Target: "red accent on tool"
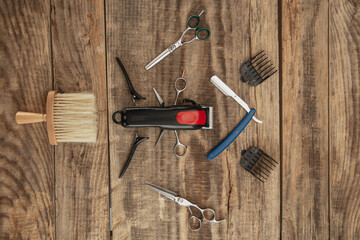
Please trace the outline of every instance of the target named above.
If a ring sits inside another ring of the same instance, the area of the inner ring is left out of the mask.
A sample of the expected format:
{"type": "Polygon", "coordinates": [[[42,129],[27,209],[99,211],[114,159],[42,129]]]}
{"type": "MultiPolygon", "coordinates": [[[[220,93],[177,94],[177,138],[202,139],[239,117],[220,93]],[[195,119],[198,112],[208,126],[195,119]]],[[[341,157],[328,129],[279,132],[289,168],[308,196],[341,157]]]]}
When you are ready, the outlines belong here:
{"type": "Polygon", "coordinates": [[[184,111],[180,112],[176,115],[176,119],[179,124],[183,124],[200,125],[204,125],[206,122],[206,114],[204,110],[199,110],[195,111],[184,111]]]}

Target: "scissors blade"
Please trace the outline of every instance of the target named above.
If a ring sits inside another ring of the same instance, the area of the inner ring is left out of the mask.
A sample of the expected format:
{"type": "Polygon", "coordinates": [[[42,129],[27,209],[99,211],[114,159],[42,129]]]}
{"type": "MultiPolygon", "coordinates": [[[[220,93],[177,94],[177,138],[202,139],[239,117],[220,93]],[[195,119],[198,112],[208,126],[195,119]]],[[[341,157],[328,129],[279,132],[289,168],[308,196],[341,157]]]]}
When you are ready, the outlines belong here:
{"type": "Polygon", "coordinates": [[[164,134],[164,131],[166,130],[162,129],[158,138],[155,144],[154,148],[156,148],[158,144],[162,138],[164,134]]]}
{"type": "Polygon", "coordinates": [[[147,186],[164,196],[170,199],[171,200],[176,201],[176,200],[178,196],[179,195],[166,189],[149,183],[145,183],[147,186]]]}
{"type": "Polygon", "coordinates": [[[170,54],[171,52],[169,48],[168,48],[165,50],[149,63],[145,68],[147,70],[148,70],[154,66],[170,54]]]}
{"type": "Polygon", "coordinates": [[[165,105],[164,101],[163,100],[154,87],[153,90],[155,94],[160,105],[160,106],[164,107],[165,105]]]}

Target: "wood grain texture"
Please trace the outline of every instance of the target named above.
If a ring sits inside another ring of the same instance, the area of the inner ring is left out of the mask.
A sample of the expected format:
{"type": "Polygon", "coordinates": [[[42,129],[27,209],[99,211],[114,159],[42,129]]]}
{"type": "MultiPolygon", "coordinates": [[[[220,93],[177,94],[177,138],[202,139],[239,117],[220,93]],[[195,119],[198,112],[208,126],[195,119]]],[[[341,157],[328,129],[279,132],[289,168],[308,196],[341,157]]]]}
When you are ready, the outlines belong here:
{"type": "Polygon", "coordinates": [[[240,167],[240,150],[257,144],[275,158],[279,157],[279,118],[278,77],[274,78],[256,90],[248,85],[240,82],[239,69],[242,63],[248,59],[251,51],[258,51],[264,46],[272,59],[277,63],[277,5],[272,5],[270,0],[261,6],[260,2],[208,1],[185,2],[181,1],[166,1],[155,4],[145,1],[107,1],[107,47],[109,110],[109,119],[114,111],[133,106],[123,75],[115,60],[116,55],[122,60],[138,92],[148,98],[146,101],[138,101],[135,106],[158,106],[151,87],[155,87],[166,103],[171,105],[175,96],[173,85],[175,79],[185,70],[185,77],[188,81],[188,88],[179,98],[191,98],[199,103],[214,106],[214,131],[179,131],[181,141],[189,146],[189,151],[186,157],[177,160],[172,151],[176,139],[171,132],[167,132],[157,149],[152,149],[160,129],[143,128],[138,130],[140,136],[147,136],[151,139],[140,146],[123,178],[117,179],[130,151],[136,129],[125,129],[111,122],[109,126],[111,170],[113,233],[114,239],[149,239],[153,238],[164,239],[245,239],[269,236],[275,239],[279,234],[279,175],[277,170],[271,178],[266,189],[251,176],[240,167]],[[206,154],[224,138],[246,114],[235,101],[222,95],[209,81],[210,77],[216,74],[238,92],[241,97],[252,106],[259,107],[259,118],[267,122],[269,130],[252,122],[234,143],[219,157],[212,161],[206,160],[206,154]],[[228,219],[223,223],[219,224],[205,223],[199,232],[191,232],[187,227],[188,214],[187,210],[162,197],[145,186],[146,181],[169,189],[178,193],[202,207],[210,207],[216,210],[219,217],[228,219]],[[149,71],[143,69],[154,57],[179,38],[185,28],[188,16],[199,13],[202,8],[206,10],[201,20],[205,26],[210,28],[212,34],[209,41],[197,42],[181,47],[149,71]],[[275,42],[265,42],[265,34],[269,34],[275,42]],[[250,11],[260,18],[250,20],[250,11]],[[250,45],[250,31],[254,38],[254,44],[250,45]],[[268,109],[266,102],[272,106],[268,109]],[[260,28],[254,26],[262,24],[260,28]]]}
{"type": "Polygon", "coordinates": [[[110,237],[109,231],[108,174],[107,110],[106,87],[105,40],[104,1],[69,1],[53,0],[51,6],[53,58],[55,90],[62,92],[94,92],[98,113],[97,119],[98,129],[97,144],[70,143],[66,144],[59,144],[55,152],[56,194],[56,238],[61,239],[105,239],[110,237]]]}
{"type": "Polygon", "coordinates": [[[282,108],[282,141],[283,145],[282,160],[282,238],[287,239],[327,239],[329,233],[328,210],[328,1],[291,1],[283,0],[282,5],[282,108]]]}
{"type": "Polygon", "coordinates": [[[53,0],[36,3],[29,1],[4,1],[0,2],[0,176],[0,239],[110,239],[109,201],[112,200],[113,239],[360,239],[359,183],[360,63],[360,6],[358,1],[262,0],[235,1],[197,0],[193,1],[97,0],[87,1],[53,0]],[[151,88],[155,87],[167,105],[172,105],[175,97],[174,81],[184,71],[189,86],[178,99],[190,98],[198,103],[214,107],[214,130],[179,131],[180,140],[189,147],[187,156],[178,160],[173,154],[175,137],[172,131],[166,132],[157,149],[152,148],[161,130],[153,128],[127,129],[113,123],[111,118],[114,111],[133,106],[123,74],[115,59],[116,55],[122,60],[137,91],[148,99],[137,102],[135,106],[159,106],[151,88]],[[98,111],[98,140],[96,144],[63,144],[53,147],[49,144],[45,124],[16,125],[15,112],[22,111],[45,113],[47,92],[53,89],[62,92],[95,92],[98,111]],[[218,91],[208,80],[214,74],[221,78],[246,102],[257,110],[256,117],[265,122],[261,124],[252,121],[230,147],[214,160],[208,161],[205,155],[215,146],[239,123],[246,113],[238,104],[218,91]],[[178,193],[201,207],[209,207],[215,210],[219,219],[226,218],[225,222],[218,224],[205,223],[199,232],[191,232],[187,226],[188,210],[168,200],[145,186],[145,182],[153,183],[178,193]],[[150,61],[181,36],[189,16],[198,13],[205,8],[205,13],[201,17],[202,25],[212,30],[209,41],[196,41],[177,50],[149,71],[143,69],[150,61]],[[265,50],[276,67],[280,67],[281,83],[277,74],[255,88],[240,81],[240,65],[261,50],[265,50]],[[257,146],[282,163],[263,185],[240,166],[241,150],[257,146]],[[137,130],[140,136],[147,136],[151,139],[140,145],[124,177],[117,179],[127,158],[137,130]],[[112,196],[109,200],[109,183],[112,196]]]}
{"type": "MultiPolygon", "coordinates": [[[[232,182],[236,183],[233,187],[234,194],[233,199],[234,203],[231,207],[234,217],[231,222],[233,226],[229,231],[233,234],[229,239],[278,239],[280,234],[280,165],[271,174],[268,180],[264,184],[259,181],[246,172],[240,165],[241,149],[247,149],[252,146],[256,146],[263,150],[279,162],[280,160],[280,124],[279,79],[277,73],[260,85],[255,87],[243,83],[239,81],[239,73],[235,71],[234,79],[239,82],[240,96],[252,107],[256,108],[256,116],[263,121],[263,124],[258,124],[253,121],[247,128],[237,141],[239,147],[235,148],[235,156],[229,159],[233,164],[231,167],[235,170],[231,176],[232,182]]],[[[244,29],[240,32],[234,33],[233,37],[247,33],[249,48],[242,54],[235,54],[238,59],[237,69],[251,56],[253,56],[264,49],[269,58],[277,69],[279,69],[278,64],[279,53],[278,44],[278,6],[276,1],[253,0],[249,2],[249,29],[244,29]]],[[[244,111],[241,109],[239,116],[244,117],[244,111]]],[[[229,53],[223,57],[228,58],[233,54],[229,53]]],[[[239,41],[235,46],[239,46],[244,41],[239,41]]],[[[223,48],[229,48],[226,44],[223,48]]],[[[238,25],[244,25],[242,22],[238,25]]]]}
{"type": "Polygon", "coordinates": [[[360,143],[359,139],[360,133],[359,127],[360,121],[359,115],[360,109],[360,2],[356,1],[330,1],[329,56],[329,68],[330,100],[329,104],[330,153],[330,235],[331,239],[360,239],[360,206],[359,202],[360,192],[359,182],[360,178],[359,159],[360,161],[360,143]]]}
{"type": "Polygon", "coordinates": [[[54,178],[54,164],[53,149],[48,141],[45,123],[39,123],[28,125],[16,125],[15,120],[15,113],[19,110],[45,113],[46,95],[52,86],[51,71],[50,36],[49,28],[50,20],[50,7],[48,2],[37,3],[30,1],[0,1],[0,120],[0,239],[55,239],[55,229],[54,178]]]}

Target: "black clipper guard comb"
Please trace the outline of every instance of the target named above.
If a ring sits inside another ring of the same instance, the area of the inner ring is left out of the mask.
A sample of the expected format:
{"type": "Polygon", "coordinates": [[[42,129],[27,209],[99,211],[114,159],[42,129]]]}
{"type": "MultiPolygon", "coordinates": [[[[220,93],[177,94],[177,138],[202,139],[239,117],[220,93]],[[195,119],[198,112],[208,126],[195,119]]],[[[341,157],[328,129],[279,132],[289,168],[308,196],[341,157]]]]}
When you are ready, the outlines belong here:
{"type": "Polygon", "coordinates": [[[260,149],[256,147],[252,147],[248,150],[244,150],[242,151],[241,164],[242,167],[253,175],[259,180],[263,182],[267,179],[278,163],[277,161],[270,157],[270,156],[260,149]]]}
{"type": "Polygon", "coordinates": [[[248,61],[241,66],[240,71],[242,75],[241,80],[243,82],[247,82],[252,86],[257,86],[277,72],[277,71],[273,65],[268,58],[265,52],[261,51],[248,61]]]}

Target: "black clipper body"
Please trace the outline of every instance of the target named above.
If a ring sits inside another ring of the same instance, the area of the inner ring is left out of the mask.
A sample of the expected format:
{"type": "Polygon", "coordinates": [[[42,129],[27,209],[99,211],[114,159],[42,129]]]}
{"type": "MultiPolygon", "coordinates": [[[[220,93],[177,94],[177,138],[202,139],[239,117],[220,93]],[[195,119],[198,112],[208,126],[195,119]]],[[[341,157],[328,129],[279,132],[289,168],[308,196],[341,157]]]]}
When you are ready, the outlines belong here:
{"type": "Polygon", "coordinates": [[[177,106],[161,107],[153,107],[125,108],[120,111],[115,112],[113,115],[113,121],[118,124],[120,124],[124,127],[158,127],[162,129],[175,130],[186,130],[209,129],[213,129],[213,109],[212,107],[197,105],[175,105],[177,106]],[[118,114],[121,114],[121,122],[116,119],[118,114]]]}

